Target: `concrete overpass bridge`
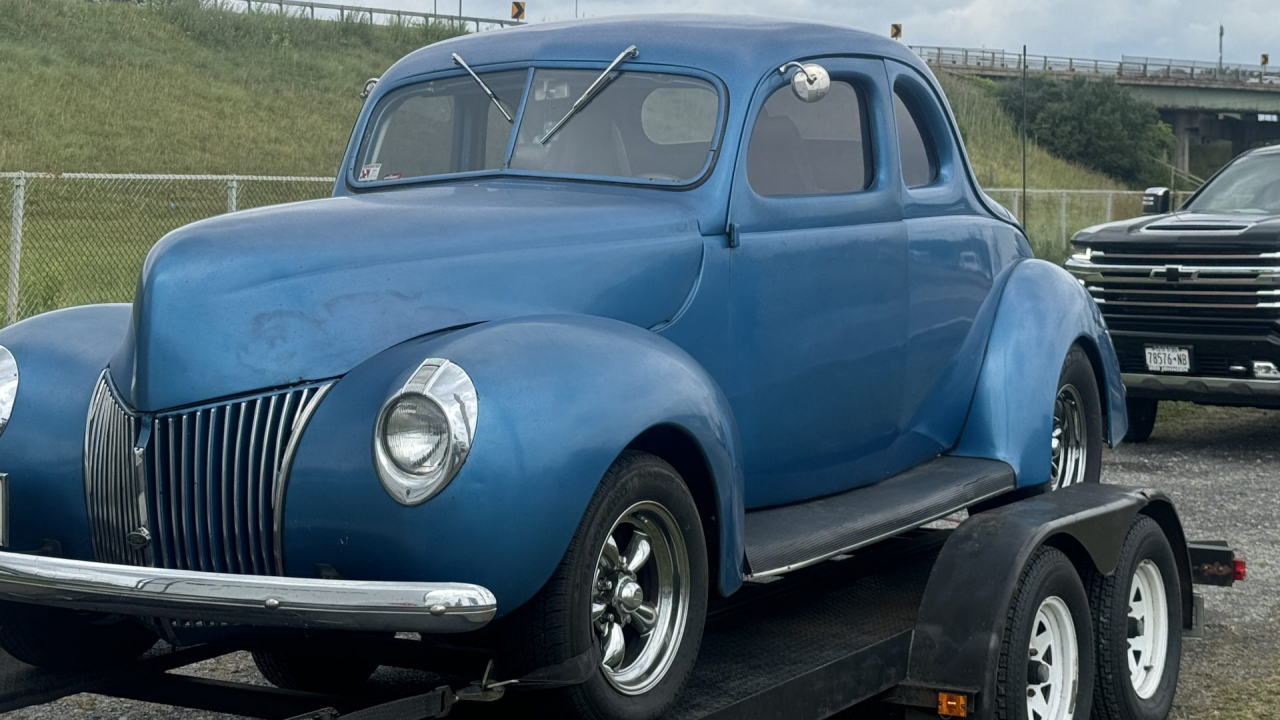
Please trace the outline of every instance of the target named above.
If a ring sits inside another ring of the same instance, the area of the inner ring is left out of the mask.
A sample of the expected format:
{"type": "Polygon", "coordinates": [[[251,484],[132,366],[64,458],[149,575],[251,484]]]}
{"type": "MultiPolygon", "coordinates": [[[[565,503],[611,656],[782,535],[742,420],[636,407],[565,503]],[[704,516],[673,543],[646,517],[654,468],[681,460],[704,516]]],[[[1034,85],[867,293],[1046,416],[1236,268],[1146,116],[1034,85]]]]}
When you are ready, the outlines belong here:
{"type": "MultiPolygon", "coordinates": [[[[1112,78],[1118,83],[1130,87],[1134,94],[1153,103],[1173,130],[1177,142],[1172,163],[1185,173],[1188,169],[1192,144],[1214,140],[1230,140],[1234,155],[1258,144],[1280,141],[1280,67],[1230,64],[1124,56],[1120,61],[1034,55],[1026,55],[1027,72],[1067,79],[1081,76],[1090,79],[1112,78]]],[[[936,70],[995,78],[1008,78],[1021,76],[1023,56],[1001,50],[915,46],[911,48],[936,70]]]]}

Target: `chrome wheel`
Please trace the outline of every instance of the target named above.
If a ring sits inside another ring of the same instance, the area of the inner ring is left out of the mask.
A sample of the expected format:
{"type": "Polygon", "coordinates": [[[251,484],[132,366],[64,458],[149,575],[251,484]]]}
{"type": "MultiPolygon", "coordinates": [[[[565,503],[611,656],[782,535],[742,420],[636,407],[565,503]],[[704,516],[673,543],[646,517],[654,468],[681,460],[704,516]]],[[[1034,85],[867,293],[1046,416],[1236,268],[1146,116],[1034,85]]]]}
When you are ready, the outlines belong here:
{"type": "Polygon", "coordinates": [[[1027,715],[1030,720],[1068,720],[1074,716],[1075,700],[1079,678],[1079,646],[1071,613],[1065,601],[1055,595],[1045,599],[1038,609],[1033,623],[1028,654],[1027,703],[1027,715]]]}
{"type": "Polygon", "coordinates": [[[1085,408],[1081,395],[1074,385],[1066,384],[1059,391],[1055,400],[1052,425],[1051,448],[1051,486],[1054,490],[1083,482],[1086,475],[1088,455],[1088,438],[1085,408]]]}
{"type": "Polygon", "coordinates": [[[613,525],[598,556],[594,578],[590,620],[600,638],[603,674],[612,686],[623,694],[638,695],[650,690],[662,680],[676,656],[685,630],[689,605],[690,563],[685,540],[673,515],[663,506],[654,502],[640,502],[627,509],[613,525]]]}
{"type": "Polygon", "coordinates": [[[1131,583],[1128,610],[1128,664],[1132,683],[1138,698],[1149,699],[1156,693],[1162,678],[1169,642],[1168,601],[1161,573],[1157,565],[1150,559],[1145,559],[1137,566],[1131,583]]]}

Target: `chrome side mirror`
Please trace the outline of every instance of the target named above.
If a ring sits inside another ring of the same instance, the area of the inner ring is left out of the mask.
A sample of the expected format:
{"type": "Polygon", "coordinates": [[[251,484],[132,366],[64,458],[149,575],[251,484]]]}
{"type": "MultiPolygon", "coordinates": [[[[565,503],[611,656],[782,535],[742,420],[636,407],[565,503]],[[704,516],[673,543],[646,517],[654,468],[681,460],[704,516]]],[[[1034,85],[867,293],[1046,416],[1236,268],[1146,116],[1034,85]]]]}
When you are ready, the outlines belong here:
{"type": "Polygon", "coordinates": [[[806,103],[815,103],[825,97],[830,88],[830,75],[824,67],[815,63],[802,64],[792,61],[779,68],[779,72],[784,75],[790,70],[794,70],[791,79],[791,87],[797,98],[806,103]]]}
{"type": "Polygon", "coordinates": [[[363,88],[359,95],[360,99],[367,99],[373,91],[379,80],[378,78],[369,78],[365,83],[363,88]]]}

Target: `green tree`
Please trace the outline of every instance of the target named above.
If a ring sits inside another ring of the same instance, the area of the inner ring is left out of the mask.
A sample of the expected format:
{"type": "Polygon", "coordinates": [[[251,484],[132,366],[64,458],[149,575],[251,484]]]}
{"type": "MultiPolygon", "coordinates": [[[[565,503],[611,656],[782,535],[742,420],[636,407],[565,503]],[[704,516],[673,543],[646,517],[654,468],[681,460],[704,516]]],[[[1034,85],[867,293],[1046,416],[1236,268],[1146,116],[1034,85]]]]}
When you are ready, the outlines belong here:
{"type": "MultiPolygon", "coordinates": [[[[1154,105],[1139,99],[1112,79],[1090,80],[1079,76],[1065,82],[1044,76],[1034,76],[1027,79],[1026,100],[1027,133],[1040,146],[1065,159],[1090,167],[1135,187],[1168,183],[1168,171],[1163,162],[1175,142],[1170,128],[1161,121],[1154,105]]],[[[1002,104],[1020,126],[1023,118],[1023,89],[1020,81],[1002,83],[998,92],[1002,104]]]]}

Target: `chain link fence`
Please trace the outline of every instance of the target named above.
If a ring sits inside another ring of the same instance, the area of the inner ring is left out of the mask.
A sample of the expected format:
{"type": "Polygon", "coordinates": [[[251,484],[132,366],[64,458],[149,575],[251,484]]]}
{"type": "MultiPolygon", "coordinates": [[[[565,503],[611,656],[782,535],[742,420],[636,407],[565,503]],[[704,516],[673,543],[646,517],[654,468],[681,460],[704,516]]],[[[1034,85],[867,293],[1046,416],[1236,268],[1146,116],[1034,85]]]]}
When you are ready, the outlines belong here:
{"type": "MultiPolygon", "coordinates": [[[[169,231],[200,219],[235,210],[329,196],[334,179],[322,177],[183,175],[0,173],[0,277],[5,283],[4,325],[49,310],[82,304],[132,301],[140,268],[150,248],[169,231]],[[11,192],[8,222],[4,222],[3,192],[11,192]]],[[[1026,229],[1038,256],[1057,262],[1066,258],[1069,236],[1085,226],[1141,214],[1141,192],[1076,190],[1028,190],[1026,229]]],[[[1021,212],[1021,190],[1000,188],[986,192],[1017,215],[1021,212]]]]}
{"type": "Polygon", "coordinates": [[[152,246],[167,233],[183,225],[226,212],[274,204],[324,197],[330,194],[334,179],[321,177],[0,173],[0,193],[11,193],[8,222],[3,222],[5,211],[0,208],[0,276],[5,282],[4,324],[57,308],[91,303],[131,301],[143,260],[152,246]]]}

